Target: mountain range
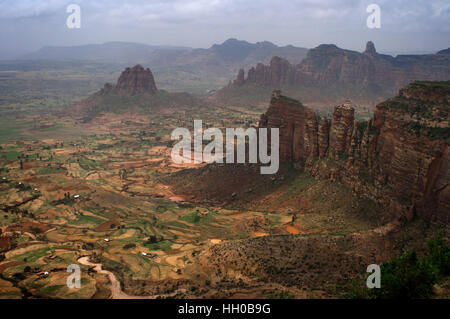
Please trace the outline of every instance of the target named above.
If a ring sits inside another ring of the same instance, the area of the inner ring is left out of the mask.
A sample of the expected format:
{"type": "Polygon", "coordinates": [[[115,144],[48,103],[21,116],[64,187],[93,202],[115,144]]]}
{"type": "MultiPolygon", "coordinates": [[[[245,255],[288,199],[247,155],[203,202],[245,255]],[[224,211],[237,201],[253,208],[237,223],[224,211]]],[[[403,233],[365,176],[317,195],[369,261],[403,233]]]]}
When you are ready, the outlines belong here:
{"type": "Polygon", "coordinates": [[[214,44],[208,49],[173,46],[156,46],[137,43],[121,42],[109,42],[102,44],[94,44],[64,47],[52,46],[46,46],[35,52],[22,56],[21,59],[26,60],[90,61],[116,63],[147,63],[155,67],[180,65],[203,64],[231,65],[250,66],[258,62],[267,63],[273,55],[279,56],[287,59],[293,63],[299,63],[306,55],[308,49],[289,45],[281,47],[267,41],[252,43],[231,38],[220,44],[214,44]]]}
{"type": "Polygon", "coordinates": [[[220,44],[215,44],[206,49],[197,49],[186,47],[156,46],[123,42],[110,42],[102,44],[67,47],[45,47],[22,58],[34,61],[57,61],[61,63],[80,63],[81,61],[93,63],[111,63],[114,72],[119,72],[129,65],[142,64],[150,67],[153,73],[158,79],[158,87],[173,92],[187,92],[199,95],[212,95],[211,100],[219,104],[254,105],[267,102],[273,89],[283,89],[288,95],[308,103],[315,103],[318,107],[339,103],[348,98],[359,104],[366,104],[373,107],[377,103],[396,94],[399,88],[413,81],[441,81],[450,80],[450,49],[445,49],[433,54],[391,56],[377,52],[373,43],[369,41],[364,52],[359,52],[340,48],[333,44],[322,44],[315,48],[309,49],[291,46],[278,46],[268,41],[253,43],[231,38],[220,44]]]}
{"type": "Polygon", "coordinates": [[[309,51],[306,58],[298,64],[293,64],[281,57],[274,56],[268,65],[260,63],[249,69],[246,77],[244,69],[240,70],[235,80],[226,87],[215,94],[214,99],[224,104],[243,104],[256,103],[267,99],[272,89],[283,89],[290,96],[301,99],[302,102],[321,102],[325,104],[337,103],[349,98],[355,102],[373,105],[395,94],[399,88],[413,81],[445,81],[450,80],[450,58],[449,49],[440,51],[436,54],[414,55],[399,55],[395,57],[377,53],[374,43],[368,41],[365,52],[359,52],[343,49],[331,44],[323,44],[309,51]]]}
{"type": "Polygon", "coordinates": [[[71,62],[76,61],[110,63],[119,64],[121,68],[131,64],[138,64],[149,65],[160,80],[160,87],[174,91],[187,91],[199,94],[205,94],[207,90],[218,89],[226,85],[229,81],[240,68],[248,68],[259,62],[268,63],[273,56],[279,56],[288,60],[292,63],[299,63],[306,55],[308,49],[290,45],[286,46],[278,46],[268,41],[253,43],[232,38],[220,44],[215,44],[207,49],[198,48],[163,46],[153,46],[144,44],[121,42],[110,42],[102,44],[76,46],[68,47],[46,47],[22,57],[23,60],[38,60],[66,61],[71,62]]]}

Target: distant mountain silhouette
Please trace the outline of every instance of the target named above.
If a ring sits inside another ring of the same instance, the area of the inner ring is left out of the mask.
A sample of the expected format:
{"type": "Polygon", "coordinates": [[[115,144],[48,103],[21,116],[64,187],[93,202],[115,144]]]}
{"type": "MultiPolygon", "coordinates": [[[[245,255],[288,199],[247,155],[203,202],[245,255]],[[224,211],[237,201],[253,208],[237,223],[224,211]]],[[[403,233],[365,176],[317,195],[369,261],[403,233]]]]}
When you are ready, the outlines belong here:
{"type": "Polygon", "coordinates": [[[158,77],[160,86],[173,91],[188,91],[203,94],[208,90],[220,88],[227,84],[240,68],[248,68],[257,63],[268,63],[273,55],[280,56],[295,64],[300,62],[306,55],[309,49],[296,47],[290,45],[281,47],[267,41],[255,43],[234,39],[229,39],[221,44],[215,44],[207,49],[197,49],[185,47],[157,46],[136,43],[116,42],[67,47],[45,47],[35,52],[22,57],[26,60],[53,61],[64,61],[68,62],[79,61],[114,63],[120,65],[118,69],[121,69],[127,65],[143,64],[149,66],[158,77]]]}

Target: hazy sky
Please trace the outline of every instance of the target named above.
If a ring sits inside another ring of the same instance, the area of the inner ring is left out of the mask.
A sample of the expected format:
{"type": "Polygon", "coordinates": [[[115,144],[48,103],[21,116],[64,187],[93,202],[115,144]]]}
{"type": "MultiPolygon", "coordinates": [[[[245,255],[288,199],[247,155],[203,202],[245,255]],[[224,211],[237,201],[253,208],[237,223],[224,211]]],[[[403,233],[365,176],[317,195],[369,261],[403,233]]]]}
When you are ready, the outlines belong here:
{"type": "Polygon", "coordinates": [[[323,43],[333,43],[341,47],[362,51],[367,40],[373,40],[379,52],[433,52],[450,46],[450,0],[444,0],[285,0],[134,0],[130,1],[108,0],[0,0],[0,58],[9,58],[50,45],[74,45],[112,41],[125,41],[152,44],[167,44],[206,48],[232,37],[253,42],[267,40],[279,45],[291,44],[311,48],[323,43]],[[66,8],[71,2],[81,6],[81,29],[69,29],[66,25],[66,8]],[[367,16],[366,7],[372,3],[378,4],[381,9],[381,29],[369,29],[366,25],[367,16]]]}

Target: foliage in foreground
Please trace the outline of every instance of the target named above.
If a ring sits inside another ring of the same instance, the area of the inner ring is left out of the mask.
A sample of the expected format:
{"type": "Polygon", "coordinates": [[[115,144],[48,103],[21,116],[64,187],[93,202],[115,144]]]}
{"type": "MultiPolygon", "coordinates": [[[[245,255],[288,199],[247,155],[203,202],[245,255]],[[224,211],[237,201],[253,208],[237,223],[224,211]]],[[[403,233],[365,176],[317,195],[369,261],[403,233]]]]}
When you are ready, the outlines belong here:
{"type": "Polygon", "coordinates": [[[381,264],[381,288],[368,289],[364,283],[363,287],[353,282],[350,291],[346,296],[352,298],[394,299],[412,299],[429,298],[433,296],[433,286],[445,277],[450,275],[450,247],[440,235],[436,238],[428,241],[426,247],[426,252],[423,258],[419,259],[415,251],[409,251],[403,255],[392,259],[381,264]]]}

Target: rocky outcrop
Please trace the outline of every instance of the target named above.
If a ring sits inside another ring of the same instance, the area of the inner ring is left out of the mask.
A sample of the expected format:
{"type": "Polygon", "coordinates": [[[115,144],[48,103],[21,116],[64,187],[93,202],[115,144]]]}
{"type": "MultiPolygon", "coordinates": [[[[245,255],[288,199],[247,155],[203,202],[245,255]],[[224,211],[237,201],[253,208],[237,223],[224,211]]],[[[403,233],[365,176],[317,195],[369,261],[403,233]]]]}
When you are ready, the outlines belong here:
{"type": "Polygon", "coordinates": [[[245,82],[245,74],[244,69],[240,69],[238,73],[238,75],[235,81],[234,80],[234,84],[238,86],[242,86],[245,82]]]}
{"type": "Polygon", "coordinates": [[[187,93],[181,92],[174,93],[157,89],[153,75],[149,68],[145,68],[140,65],[137,65],[131,68],[127,68],[122,72],[115,85],[108,83],[101,89],[87,98],[76,104],[70,105],[63,110],[61,114],[68,114],[76,116],[82,116],[79,121],[88,122],[100,115],[107,113],[112,113],[135,112],[144,114],[148,112],[166,112],[170,109],[199,106],[201,100],[187,93]]]}
{"type": "Polygon", "coordinates": [[[374,43],[372,41],[368,41],[366,45],[366,51],[365,49],[364,54],[375,56],[377,54],[374,43]]]}
{"type": "Polygon", "coordinates": [[[100,95],[111,94],[116,94],[122,96],[128,96],[138,94],[145,94],[143,93],[155,94],[157,91],[157,89],[153,75],[149,68],[145,69],[140,65],[137,65],[132,68],[126,68],[121,74],[115,86],[109,83],[106,83],[103,89],[99,93],[100,95]]]}
{"type": "Polygon", "coordinates": [[[351,103],[348,99],[343,105],[335,106],[333,116],[329,138],[329,148],[331,153],[335,158],[341,154],[345,154],[349,152],[350,146],[352,140],[352,136],[354,124],[354,109],[351,103]]]}
{"type": "Polygon", "coordinates": [[[261,119],[259,125],[260,127],[275,128],[279,128],[279,136],[280,146],[279,153],[281,161],[292,161],[303,164],[306,158],[318,156],[318,135],[316,117],[315,112],[311,109],[304,107],[300,102],[281,95],[279,91],[274,91],[269,109],[261,119]]]}
{"type": "Polygon", "coordinates": [[[441,50],[438,52],[436,53],[439,54],[450,54],[450,48],[446,48],[448,49],[441,50]]]}
{"type": "Polygon", "coordinates": [[[319,158],[323,158],[326,156],[329,145],[329,134],[330,124],[326,117],[321,117],[319,118],[318,123],[318,146],[319,158]]]}
{"type": "Polygon", "coordinates": [[[300,102],[281,95],[280,91],[275,91],[272,97],[269,109],[261,118],[260,127],[280,127],[280,160],[293,162],[307,170],[314,176],[331,179],[338,179],[352,188],[356,195],[370,198],[379,203],[395,216],[409,219],[416,215],[420,216],[431,222],[447,224],[450,218],[450,180],[449,163],[450,123],[449,112],[450,82],[414,82],[400,90],[399,95],[377,105],[373,120],[366,122],[359,122],[354,120],[354,108],[349,101],[335,107],[331,122],[317,115],[310,109],[304,106],[300,102]]]}
{"type": "Polygon", "coordinates": [[[239,87],[241,91],[246,86],[256,86],[271,89],[283,89],[297,96],[301,96],[302,100],[318,102],[322,99],[329,100],[339,100],[344,97],[349,97],[361,103],[368,103],[375,105],[375,101],[380,101],[396,94],[399,88],[413,81],[445,81],[450,80],[450,55],[441,50],[438,54],[416,55],[399,55],[395,57],[377,53],[374,43],[369,40],[363,53],[342,49],[332,44],[323,44],[313,49],[309,50],[306,58],[296,65],[291,64],[285,59],[274,56],[268,66],[260,63],[248,70],[247,77],[242,77],[242,71],[239,72],[239,78],[230,86],[235,88],[235,92],[231,92],[229,86],[217,92],[217,99],[231,99],[233,94],[239,96],[239,87]]]}

